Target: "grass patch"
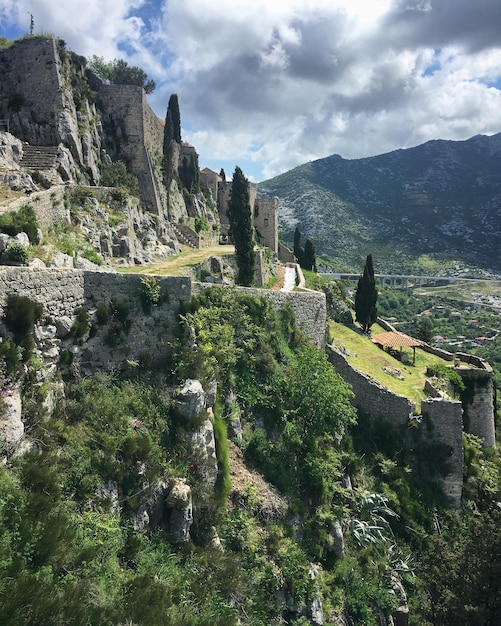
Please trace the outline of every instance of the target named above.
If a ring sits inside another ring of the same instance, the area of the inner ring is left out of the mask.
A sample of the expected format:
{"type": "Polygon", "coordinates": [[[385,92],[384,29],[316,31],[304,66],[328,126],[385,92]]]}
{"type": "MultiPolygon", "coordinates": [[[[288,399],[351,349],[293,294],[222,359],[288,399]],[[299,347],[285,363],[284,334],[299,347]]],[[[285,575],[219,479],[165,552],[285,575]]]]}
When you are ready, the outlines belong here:
{"type": "MultiPolygon", "coordinates": [[[[334,340],[334,344],[342,344],[351,355],[346,356],[347,360],[353,367],[362,372],[368,374],[377,381],[395,393],[408,397],[412,401],[416,403],[416,408],[419,412],[421,400],[426,399],[424,388],[427,368],[448,365],[446,361],[434,355],[425,352],[416,348],[416,363],[412,365],[412,349],[404,348],[404,352],[408,354],[410,363],[406,364],[399,361],[373,343],[370,338],[356,332],[347,326],[330,321],[329,326],[330,333],[334,340]],[[400,370],[404,380],[401,380],[386,372],[385,367],[389,370],[400,370]]],[[[375,323],[371,329],[373,335],[386,331],[375,323]]]]}
{"type": "MultiPolygon", "coordinates": [[[[0,183],[0,204],[4,204],[8,203],[25,195],[23,191],[13,191],[7,184],[0,183]]],[[[0,171],[5,171],[3,170],[0,169],[0,171]]]]}
{"type": "Polygon", "coordinates": [[[157,263],[154,263],[143,266],[136,266],[125,268],[118,267],[117,269],[122,272],[129,273],[148,274],[182,276],[187,275],[194,266],[213,256],[224,256],[234,254],[234,245],[219,245],[206,248],[198,249],[194,249],[188,248],[181,253],[172,256],[167,259],[163,259],[157,263]]]}

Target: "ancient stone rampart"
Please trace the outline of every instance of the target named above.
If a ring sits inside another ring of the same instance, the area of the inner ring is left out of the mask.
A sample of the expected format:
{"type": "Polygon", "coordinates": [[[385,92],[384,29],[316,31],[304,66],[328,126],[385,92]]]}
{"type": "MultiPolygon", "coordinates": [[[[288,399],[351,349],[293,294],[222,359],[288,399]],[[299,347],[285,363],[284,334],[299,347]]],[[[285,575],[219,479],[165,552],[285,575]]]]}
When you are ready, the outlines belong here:
{"type": "Polygon", "coordinates": [[[0,116],[10,120],[10,132],[19,138],[34,145],[57,145],[60,140],[56,129],[55,114],[65,108],[64,94],[61,88],[62,80],[58,60],[57,42],[54,38],[36,38],[22,39],[0,54],[1,93],[6,95],[0,95],[0,116]],[[13,107],[13,98],[17,99],[13,107]],[[23,115],[19,114],[24,107],[23,115]]]}
{"type": "Polygon", "coordinates": [[[327,345],[326,349],[328,358],[336,370],[353,388],[355,395],[353,403],[358,410],[376,420],[382,420],[390,422],[395,427],[407,426],[409,420],[416,408],[415,404],[405,397],[394,393],[367,375],[353,368],[342,354],[332,346],[327,345]]]}
{"type": "Polygon", "coordinates": [[[430,477],[435,479],[438,472],[444,493],[454,507],[460,506],[462,494],[463,472],[464,458],[462,436],[462,407],[461,402],[436,398],[430,398],[421,403],[423,418],[419,426],[422,436],[421,441],[428,447],[416,449],[417,461],[424,470],[434,469],[430,477]]]}
{"type": "Polygon", "coordinates": [[[180,303],[191,299],[191,281],[185,277],[157,277],[162,293],[164,303],[144,313],[140,295],[141,276],[77,270],[39,269],[16,267],[0,268],[0,317],[3,313],[8,294],[13,293],[29,298],[43,305],[44,319],[38,336],[40,351],[53,363],[59,361],[65,352],[71,355],[73,363],[84,371],[107,370],[121,366],[124,361],[145,358],[154,360],[162,357],[168,345],[176,336],[180,303]],[[121,320],[110,315],[109,319],[100,325],[95,323],[93,336],[86,336],[76,341],[69,332],[75,317],[76,307],[84,307],[95,322],[95,312],[99,305],[108,306],[113,300],[122,302],[127,310],[126,319],[121,320]]]}
{"type": "MultiPolygon", "coordinates": [[[[57,362],[63,352],[70,352],[77,366],[89,371],[118,367],[126,360],[135,360],[146,357],[150,359],[160,358],[170,342],[175,341],[180,303],[192,299],[192,282],[186,277],[156,276],[161,289],[164,303],[148,312],[144,312],[140,297],[141,277],[137,275],[52,268],[40,269],[21,267],[2,267],[0,271],[0,318],[3,314],[8,293],[13,293],[24,296],[42,304],[46,322],[42,322],[48,329],[40,333],[42,351],[52,354],[51,360],[57,362]],[[124,302],[128,311],[126,322],[110,317],[104,324],[94,324],[95,335],[74,342],[69,330],[75,318],[75,308],[84,307],[95,321],[95,312],[100,305],[108,306],[113,299],[124,302]]],[[[298,324],[309,337],[320,346],[324,345],[326,310],[324,294],[315,292],[305,293],[289,293],[255,289],[245,289],[250,294],[269,298],[276,307],[288,305],[295,311],[298,324]]]]}
{"type": "MultiPolygon", "coordinates": [[[[289,292],[274,291],[270,290],[244,287],[235,287],[240,292],[247,293],[255,297],[263,297],[269,300],[274,308],[278,309],[284,306],[290,306],[294,313],[298,327],[317,345],[321,347],[325,347],[326,311],[326,303],[325,294],[315,291],[299,292],[295,291],[289,292]]],[[[211,286],[210,284],[204,283],[195,283],[193,292],[197,293],[211,286]]]]}
{"type": "Polygon", "coordinates": [[[139,182],[141,199],[148,210],[160,214],[162,210],[161,201],[161,192],[157,178],[154,172],[155,165],[161,157],[163,143],[163,127],[147,103],[144,89],[138,86],[124,85],[102,85],[98,93],[100,105],[105,112],[108,119],[107,123],[115,126],[118,135],[122,132],[124,136],[121,151],[122,156],[129,162],[131,170],[137,177],[139,182]]]}
{"type": "Polygon", "coordinates": [[[492,373],[483,368],[467,369],[455,369],[460,375],[466,387],[461,394],[461,398],[464,414],[464,430],[479,437],[485,447],[495,447],[496,442],[495,433],[495,388],[492,373]]]}
{"type": "Polygon", "coordinates": [[[4,205],[0,209],[0,213],[13,211],[17,211],[24,206],[28,206],[32,208],[36,216],[38,224],[42,228],[47,229],[61,222],[69,223],[70,219],[69,211],[64,204],[64,196],[67,189],[66,185],[59,185],[46,190],[34,193],[28,196],[24,196],[9,203],[4,205]]]}

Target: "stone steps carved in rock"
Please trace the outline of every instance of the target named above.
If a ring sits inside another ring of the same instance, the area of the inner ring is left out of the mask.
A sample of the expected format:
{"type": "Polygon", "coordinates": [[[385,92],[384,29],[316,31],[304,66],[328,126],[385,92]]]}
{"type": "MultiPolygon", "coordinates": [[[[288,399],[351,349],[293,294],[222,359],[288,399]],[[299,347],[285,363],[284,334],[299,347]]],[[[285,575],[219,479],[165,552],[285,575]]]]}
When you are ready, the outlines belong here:
{"type": "Polygon", "coordinates": [[[180,243],[188,246],[195,249],[199,247],[198,245],[187,236],[174,224],[172,226],[177,238],[180,243]]]}
{"type": "Polygon", "coordinates": [[[20,163],[21,167],[26,170],[50,170],[55,168],[58,154],[59,151],[57,147],[49,147],[25,145],[23,147],[23,156],[20,163]]]}

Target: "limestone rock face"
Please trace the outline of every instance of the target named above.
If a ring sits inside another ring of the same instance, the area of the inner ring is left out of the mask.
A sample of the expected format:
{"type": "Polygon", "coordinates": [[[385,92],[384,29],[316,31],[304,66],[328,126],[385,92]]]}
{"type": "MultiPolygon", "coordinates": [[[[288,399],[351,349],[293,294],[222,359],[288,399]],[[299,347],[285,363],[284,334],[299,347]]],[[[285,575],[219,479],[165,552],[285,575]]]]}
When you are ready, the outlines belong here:
{"type": "Polygon", "coordinates": [[[177,395],[175,403],[176,410],[180,413],[180,415],[191,421],[206,408],[206,395],[201,383],[199,380],[187,379],[177,395]]]}
{"type": "MultiPolygon", "coordinates": [[[[138,510],[132,519],[133,526],[137,530],[150,530],[164,526],[166,519],[166,500],[165,495],[168,490],[167,484],[163,481],[159,481],[145,489],[142,495],[138,510]]],[[[144,468],[138,468],[139,473],[143,473],[144,468]]]]}
{"type": "Polygon", "coordinates": [[[19,164],[23,155],[22,142],[11,134],[6,132],[0,132],[0,167],[10,169],[19,169],[19,164]]]}
{"type": "Polygon", "coordinates": [[[200,476],[209,486],[214,487],[217,479],[218,472],[218,468],[216,452],[216,446],[213,427],[211,420],[206,418],[201,425],[190,433],[189,438],[191,445],[194,462],[195,461],[200,476]]]}
{"type": "Polygon", "coordinates": [[[4,452],[11,453],[19,443],[24,433],[24,424],[21,417],[22,413],[21,389],[14,389],[7,394],[3,399],[3,406],[0,415],[0,443],[4,452]]]}
{"type": "Polygon", "coordinates": [[[174,479],[167,497],[166,502],[170,512],[169,526],[170,530],[170,537],[173,543],[179,544],[189,541],[190,537],[190,529],[193,522],[193,508],[191,488],[186,483],[183,479],[174,479]]]}
{"type": "Polygon", "coordinates": [[[110,480],[106,484],[102,485],[97,494],[98,498],[108,503],[109,508],[109,512],[113,515],[118,515],[120,507],[119,504],[119,500],[118,485],[116,481],[110,480]]]}
{"type": "Polygon", "coordinates": [[[329,530],[329,538],[331,539],[331,543],[328,548],[328,550],[334,553],[338,558],[342,558],[344,555],[345,546],[344,545],[344,539],[342,530],[340,522],[337,520],[329,530]]]}

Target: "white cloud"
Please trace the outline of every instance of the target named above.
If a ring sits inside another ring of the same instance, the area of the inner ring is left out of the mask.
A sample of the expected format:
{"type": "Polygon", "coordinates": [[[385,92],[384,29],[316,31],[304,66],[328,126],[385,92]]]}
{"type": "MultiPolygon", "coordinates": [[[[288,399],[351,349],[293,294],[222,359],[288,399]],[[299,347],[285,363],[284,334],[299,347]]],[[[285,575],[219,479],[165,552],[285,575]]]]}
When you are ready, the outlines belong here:
{"type": "Polygon", "coordinates": [[[336,153],[349,158],[368,156],[438,138],[465,139],[473,134],[498,132],[501,91],[494,87],[501,83],[501,43],[499,39],[501,4],[498,0],[341,0],[221,0],[215,3],[202,0],[68,0],[54,9],[54,0],[35,0],[0,0],[0,26],[17,22],[29,26],[29,11],[35,14],[35,28],[55,32],[78,54],[125,58],[132,64],[142,66],[159,85],[149,102],[163,118],[170,93],[179,94],[184,137],[196,146],[203,159],[241,160],[256,167],[252,175],[260,180],[307,161],[336,153]]]}

